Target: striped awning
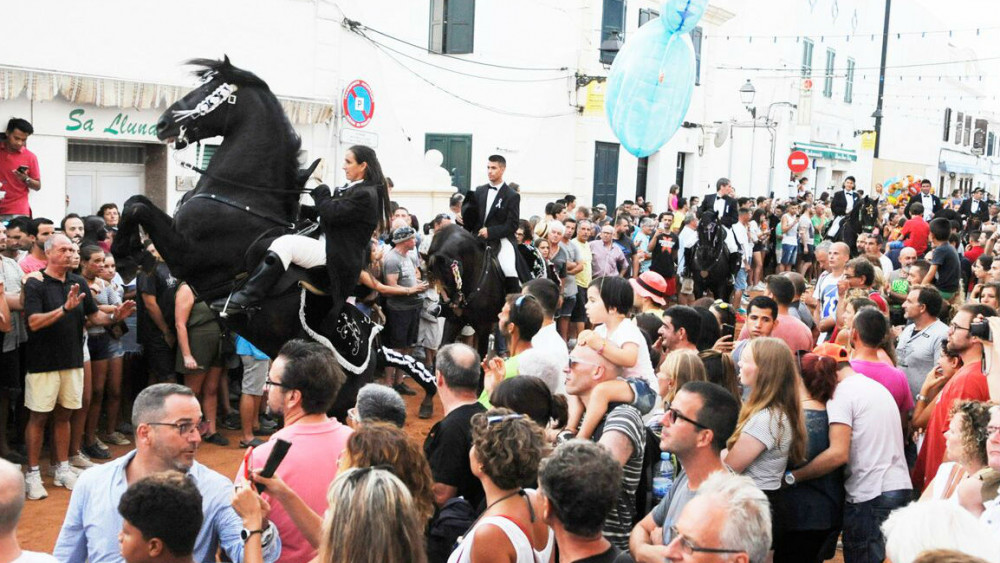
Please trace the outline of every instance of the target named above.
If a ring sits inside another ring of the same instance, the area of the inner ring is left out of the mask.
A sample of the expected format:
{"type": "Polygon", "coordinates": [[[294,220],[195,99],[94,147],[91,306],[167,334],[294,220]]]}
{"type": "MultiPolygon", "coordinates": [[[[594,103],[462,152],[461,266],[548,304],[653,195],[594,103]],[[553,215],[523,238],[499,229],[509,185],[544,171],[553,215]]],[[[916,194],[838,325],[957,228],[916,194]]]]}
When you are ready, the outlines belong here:
{"type": "Polygon", "coordinates": [[[829,146],[815,143],[795,142],[793,145],[793,150],[797,150],[805,152],[811,159],[822,158],[834,160],[857,161],[857,154],[855,150],[829,146]]]}
{"type": "MultiPolygon", "coordinates": [[[[171,85],[124,79],[0,65],[0,101],[15,99],[22,95],[34,101],[50,101],[57,97],[73,103],[94,105],[98,107],[133,108],[142,110],[169,106],[190,90],[190,86],[171,85]]],[[[336,108],[332,101],[276,95],[292,124],[316,124],[329,122],[335,114],[336,108]]]]}

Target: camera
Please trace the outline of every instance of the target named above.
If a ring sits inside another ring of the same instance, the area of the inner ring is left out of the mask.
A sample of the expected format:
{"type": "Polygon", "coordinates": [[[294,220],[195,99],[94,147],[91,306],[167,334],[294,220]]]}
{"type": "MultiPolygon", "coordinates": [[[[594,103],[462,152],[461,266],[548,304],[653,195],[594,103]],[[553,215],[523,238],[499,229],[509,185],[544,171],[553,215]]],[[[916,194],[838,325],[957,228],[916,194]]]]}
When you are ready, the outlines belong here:
{"type": "Polygon", "coordinates": [[[983,340],[991,341],[991,331],[987,320],[982,322],[975,322],[971,323],[969,332],[971,336],[977,337],[983,340]]]}

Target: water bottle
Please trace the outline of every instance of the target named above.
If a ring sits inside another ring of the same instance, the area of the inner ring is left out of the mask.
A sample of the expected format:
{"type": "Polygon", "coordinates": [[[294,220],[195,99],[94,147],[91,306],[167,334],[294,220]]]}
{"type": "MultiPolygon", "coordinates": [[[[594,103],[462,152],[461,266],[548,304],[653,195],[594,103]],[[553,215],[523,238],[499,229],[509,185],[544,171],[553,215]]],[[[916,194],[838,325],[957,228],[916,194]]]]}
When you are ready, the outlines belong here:
{"type": "Polygon", "coordinates": [[[661,460],[657,466],[652,482],[652,489],[654,504],[658,504],[661,500],[669,495],[672,488],[674,475],[674,466],[669,452],[661,452],[661,460]]]}

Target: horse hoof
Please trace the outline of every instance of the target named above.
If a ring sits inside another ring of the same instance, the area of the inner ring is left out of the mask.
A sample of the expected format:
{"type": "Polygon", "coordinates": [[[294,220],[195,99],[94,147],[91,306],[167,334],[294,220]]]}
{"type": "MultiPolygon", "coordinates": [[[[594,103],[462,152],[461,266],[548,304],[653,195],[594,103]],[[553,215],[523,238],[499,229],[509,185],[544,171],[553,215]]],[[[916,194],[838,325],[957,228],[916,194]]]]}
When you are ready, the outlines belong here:
{"type": "Polygon", "coordinates": [[[428,402],[426,403],[421,403],[418,413],[418,418],[423,419],[430,419],[433,415],[433,402],[428,402]]]}

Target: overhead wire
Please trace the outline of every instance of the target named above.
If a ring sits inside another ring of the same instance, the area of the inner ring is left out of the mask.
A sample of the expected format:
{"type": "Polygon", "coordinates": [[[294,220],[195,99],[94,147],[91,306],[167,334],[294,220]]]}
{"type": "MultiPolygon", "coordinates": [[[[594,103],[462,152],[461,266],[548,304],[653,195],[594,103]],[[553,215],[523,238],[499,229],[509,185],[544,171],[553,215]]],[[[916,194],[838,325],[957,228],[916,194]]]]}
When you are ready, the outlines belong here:
{"type": "Polygon", "coordinates": [[[544,119],[570,116],[578,113],[575,109],[571,111],[548,114],[532,114],[513,111],[477,102],[459,95],[441,86],[409,67],[359,29],[351,27],[351,31],[367,41],[385,56],[414,76],[432,87],[452,97],[470,105],[496,113],[515,117],[544,119]]]}

